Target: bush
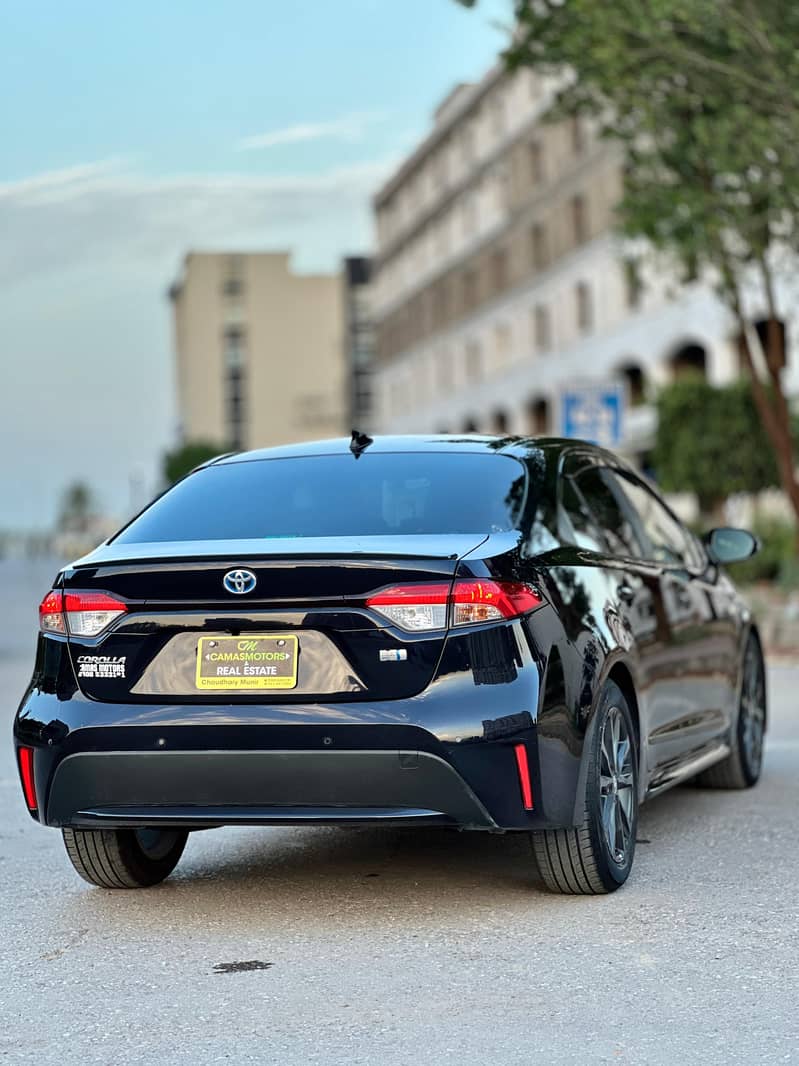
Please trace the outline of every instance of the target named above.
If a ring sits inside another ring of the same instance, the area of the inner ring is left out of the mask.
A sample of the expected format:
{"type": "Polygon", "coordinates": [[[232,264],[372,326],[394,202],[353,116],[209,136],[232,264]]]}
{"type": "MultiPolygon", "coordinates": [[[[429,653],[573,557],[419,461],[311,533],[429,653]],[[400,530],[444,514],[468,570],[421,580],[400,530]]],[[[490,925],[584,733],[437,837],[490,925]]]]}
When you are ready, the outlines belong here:
{"type": "Polygon", "coordinates": [[[658,422],[653,459],[658,482],[666,492],[692,492],[696,494],[703,514],[713,514],[728,495],[741,492],[754,493],[779,483],[774,454],[754,404],[750,386],[743,380],[718,388],[699,378],[690,377],[665,386],[657,396],[658,422]]]}
{"type": "Polygon", "coordinates": [[[181,479],[198,466],[230,450],[224,445],[205,440],[195,440],[183,444],[174,450],[166,453],[163,459],[163,471],[166,482],[170,485],[181,479]]]}
{"type": "Polygon", "coordinates": [[[777,582],[787,587],[796,587],[799,583],[799,562],[795,552],[796,537],[795,528],[792,522],[777,518],[760,518],[755,521],[753,531],[761,540],[761,550],[749,560],[732,566],[729,571],[732,578],[737,584],[748,584],[764,581],[777,582]]]}

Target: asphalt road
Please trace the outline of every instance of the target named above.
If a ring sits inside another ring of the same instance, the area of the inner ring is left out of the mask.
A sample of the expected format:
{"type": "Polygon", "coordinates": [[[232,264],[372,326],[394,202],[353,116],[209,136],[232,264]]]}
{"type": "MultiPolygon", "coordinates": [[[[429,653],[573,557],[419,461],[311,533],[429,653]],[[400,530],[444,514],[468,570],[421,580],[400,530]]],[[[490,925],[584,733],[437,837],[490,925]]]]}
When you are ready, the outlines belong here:
{"type": "MultiPolygon", "coordinates": [[[[636,865],[628,886],[609,898],[557,898],[542,892],[530,853],[519,838],[437,831],[231,829],[195,834],[174,876],[158,889],[109,893],[85,885],[69,866],[58,832],[35,826],[24,810],[8,741],[0,746],[0,1061],[12,1063],[129,1063],[410,1064],[419,1061],[466,1064],[710,1064],[799,1062],[799,733],[796,705],[799,669],[779,665],[769,672],[772,713],[764,780],[751,792],[726,794],[680,788],[652,802],[641,811],[636,865]]],[[[6,734],[29,671],[34,610],[54,568],[0,566],[3,642],[0,671],[6,734]]]]}

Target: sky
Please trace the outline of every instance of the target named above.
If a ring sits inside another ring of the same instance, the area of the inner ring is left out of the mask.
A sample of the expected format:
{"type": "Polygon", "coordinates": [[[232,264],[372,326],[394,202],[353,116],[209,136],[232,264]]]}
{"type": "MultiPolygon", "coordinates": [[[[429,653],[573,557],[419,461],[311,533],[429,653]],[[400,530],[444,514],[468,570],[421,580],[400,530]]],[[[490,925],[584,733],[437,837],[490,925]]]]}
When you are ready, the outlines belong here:
{"type": "Polygon", "coordinates": [[[188,249],[292,250],[295,270],[334,270],[343,255],[368,252],[372,245],[370,197],[430,126],[433,109],[456,82],[475,80],[492,64],[505,39],[511,0],[484,0],[471,12],[450,0],[151,0],[110,4],[105,0],[45,0],[33,5],[0,0],[0,318],[0,530],[43,530],[53,525],[65,486],[78,479],[91,485],[100,509],[121,519],[158,488],[161,454],[175,442],[177,424],[168,289],[188,249]]]}

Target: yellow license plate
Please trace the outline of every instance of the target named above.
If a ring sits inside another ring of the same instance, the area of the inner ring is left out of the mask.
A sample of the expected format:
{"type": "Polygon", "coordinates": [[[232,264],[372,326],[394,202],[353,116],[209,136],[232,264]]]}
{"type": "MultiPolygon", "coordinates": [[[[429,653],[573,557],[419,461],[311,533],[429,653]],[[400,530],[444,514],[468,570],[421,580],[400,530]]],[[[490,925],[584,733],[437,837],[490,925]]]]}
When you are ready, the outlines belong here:
{"type": "Polygon", "coordinates": [[[292,635],[242,636],[235,637],[203,637],[198,640],[196,668],[196,689],[206,691],[283,690],[297,687],[298,638],[292,635]]]}

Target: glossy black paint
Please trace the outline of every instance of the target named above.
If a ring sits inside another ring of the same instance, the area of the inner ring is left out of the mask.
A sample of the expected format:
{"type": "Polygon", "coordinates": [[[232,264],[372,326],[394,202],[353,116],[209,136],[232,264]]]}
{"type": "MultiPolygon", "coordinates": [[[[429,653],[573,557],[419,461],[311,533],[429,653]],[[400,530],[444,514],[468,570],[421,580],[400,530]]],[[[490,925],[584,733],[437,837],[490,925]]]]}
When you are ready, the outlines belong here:
{"type": "MultiPolygon", "coordinates": [[[[58,587],[108,592],[125,601],[130,609],[107,633],[91,640],[40,635],[32,680],[14,722],[15,743],[33,747],[39,821],[53,825],[288,823],[383,820],[435,822],[489,830],[573,826],[578,821],[585,745],[600,687],[609,676],[621,687],[635,712],[641,800],[726,756],[738,698],[742,652],[753,622],[729,579],[692,540],[692,566],[622,555],[606,546],[580,547],[568,518],[562,494],[587,469],[627,470],[615,456],[578,442],[480,438],[377,438],[369,451],[412,451],[505,452],[528,466],[529,486],[517,532],[348,539],[136,544],[110,542],[60,572],[58,587]],[[514,621],[414,635],[398,629],[364,605],[367,595],[390,584],[450,581],[456,577],[524,581],[539,590],[544,606],[514,621]],[[296,632],[310,644],[295,691],[214,695],[191,691],[191,665],[197,636],[296,632]],[[125,679],[77,678],[80,655],[126,656],[125,679]],[[225,593],[220,578],[232,566],[249,568],[259,578],[255,595],[238,599],[225,593]],[[103,788],[88,788],[86,775],[64,769],[91,754],[86,766],[105,767],[112,752],[125,768],[116,797],[113,772],[95,769],[103,788]],[[534,799],[532,812],[523,808],[513,745],[526,745],[534,799]],[[375,757],[370,766],[391,765],[382,799],[379,771],[352,775],[352,753],[375,757]],[[258,803],[257,773],[248,770],[246,789],[239,778],[244,763],[261,766],[270,783],[258,803]],[[379,662],[381,648],[408,651],[406,661],[379,662]],[[274,780],[269,768],[280,754],[293,771],[274,780]],[[319,786],[319,765],[332,766],[329,794],[319,786]],[[420,766],[446,767],[444,778],[420,770],[420,766]],[[223,753],[214,763],[208,786],[208,752],[223,753]],[[471,815],[456,797],[474,796],[471,815]]],[[[342,452],[349,440],[228,456],[224,463],[342,452]]]]}

